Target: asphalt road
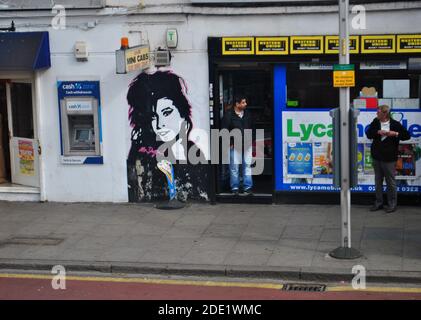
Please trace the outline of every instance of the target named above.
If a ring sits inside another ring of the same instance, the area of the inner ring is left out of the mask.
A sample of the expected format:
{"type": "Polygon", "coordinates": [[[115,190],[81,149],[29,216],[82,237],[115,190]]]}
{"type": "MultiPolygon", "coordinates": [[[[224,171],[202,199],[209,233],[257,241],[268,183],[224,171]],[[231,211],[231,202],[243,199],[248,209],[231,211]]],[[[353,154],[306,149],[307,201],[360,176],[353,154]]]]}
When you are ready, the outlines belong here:
{"type": "Polygon", "coordinates": [[[347,284],[328,284],[325,292],[291,292],[282,290],[283,286],[282,282],[247,282],[243,279],[230,282],[219,280],[180,278],[176,279],[160,278],[151,276],[137,277],[128,277],[70,276],[66,276],[65,289],[53,289],[52,283],[63,285],[64,281],[54,280],[52,275],[42,274],[22,274],[2,273],[0,277],[0,300],[135,300],[303,300],[402,300],[421,300],[421,287],[396,286],[392,287],[383,285],[377,286],[367,285],[366,290],[354,290],[347,284]]]}

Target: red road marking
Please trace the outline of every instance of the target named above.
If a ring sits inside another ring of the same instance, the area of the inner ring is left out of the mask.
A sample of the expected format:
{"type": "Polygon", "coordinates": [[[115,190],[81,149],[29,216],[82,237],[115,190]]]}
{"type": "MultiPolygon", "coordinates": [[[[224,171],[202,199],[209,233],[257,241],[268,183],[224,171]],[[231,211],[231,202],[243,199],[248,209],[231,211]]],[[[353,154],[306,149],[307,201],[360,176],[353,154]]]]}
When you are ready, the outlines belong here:
{"type": "Polygon", "coordinates": [[[119,282],[95,281],[66,280],[66,290],[53,290],[51,286],[51,280],[41,279],[0,278],[0,300],[7,300],[79,300],[93,300],[97,299],[106,300],[295,300],[299,299],[314,300],[353,300],[357,299],[370,300],[393,300],[397,299],[412,300],[421,300],[421,293],[369,292],[356,291],[348,292],[333,292],[313,293],[289,292],[273,289],[207,286],[193,285],[180,285],[133,283],[119,282]]]}

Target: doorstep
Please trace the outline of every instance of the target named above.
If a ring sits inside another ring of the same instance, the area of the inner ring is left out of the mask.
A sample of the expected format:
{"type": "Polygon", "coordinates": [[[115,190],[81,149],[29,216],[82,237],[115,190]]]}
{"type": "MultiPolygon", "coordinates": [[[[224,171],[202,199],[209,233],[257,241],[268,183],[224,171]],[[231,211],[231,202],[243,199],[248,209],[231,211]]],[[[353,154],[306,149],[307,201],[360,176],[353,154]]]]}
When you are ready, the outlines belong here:
{"type": "Polygon", "coordinates": [[[40,188],[7,183],[8,184],[0,184],[0,201],[25,201],[40,202],[40,188]]]}

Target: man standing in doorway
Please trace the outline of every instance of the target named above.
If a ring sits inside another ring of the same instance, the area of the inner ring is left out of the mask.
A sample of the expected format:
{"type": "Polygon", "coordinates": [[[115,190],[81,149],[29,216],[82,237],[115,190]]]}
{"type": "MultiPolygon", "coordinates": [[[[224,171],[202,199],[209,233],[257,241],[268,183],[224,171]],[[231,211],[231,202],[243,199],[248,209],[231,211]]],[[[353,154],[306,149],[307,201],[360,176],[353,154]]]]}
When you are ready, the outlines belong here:
{"type": "Polygon", "coordinates": [[[395,175],[396,175],[396,162],[398,158],[398,153],[399,141],[410,140],[409,132],[397,121],[391,118],[390,111],[390,107],[386,105],[378,106],[377,116],[370,125],[366,133],[367,139],[374,139],[371,148],[371,155],[373,159],[373,164],[375,175],[375,179],[376,199],[374,204],[369,211],[376,211],[383,208],[383,179],[386,179],[388,206],[384,207],[386,213],[391,213],[396,210],[397,202],[397,195],[395,175]]]}
{"type": "Polygon", "coordinates": [[[244,137],[247,129],[253,133],[251,143],[254,139],[254,122],[250,113],[247,109],[247,98],[243,95],[237,95],[234,100],[234,107],[228,110],[223,117],[221,129],[226,129],[231,132],[234,129],[240,129],[243,140],[242,138],[242,142],[241,150],[237,150],[234,144],[231,143],[230,150],[230,184],[231,190],[234,195],[239,195],[240,185],[240,163],[242,166],[243,191],[247,195],[252,195],[252,190],[253,184],[251,164],[252,162],[252,145],[245,145],[244,141],[248,141],[244,137]]]}

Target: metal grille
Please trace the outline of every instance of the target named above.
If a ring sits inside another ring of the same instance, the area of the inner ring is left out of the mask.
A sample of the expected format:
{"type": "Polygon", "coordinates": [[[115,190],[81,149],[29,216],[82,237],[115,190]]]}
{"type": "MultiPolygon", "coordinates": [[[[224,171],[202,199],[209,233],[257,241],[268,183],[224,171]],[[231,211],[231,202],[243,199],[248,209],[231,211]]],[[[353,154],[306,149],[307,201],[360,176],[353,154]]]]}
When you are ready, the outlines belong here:
{"type": "Polygon", "coordinates": [[[282,287],[282,291],[290,291],[309,292],[324,292],[326,289],[326,285],[314,284],[286,284],[282,287]]]}
{"type": "Polygon", "coordinates": [[[169,51],[156,51],[155,54],[155,65],[158,66],[166,66],[170,65],[170,55],[169,51]]]}

